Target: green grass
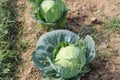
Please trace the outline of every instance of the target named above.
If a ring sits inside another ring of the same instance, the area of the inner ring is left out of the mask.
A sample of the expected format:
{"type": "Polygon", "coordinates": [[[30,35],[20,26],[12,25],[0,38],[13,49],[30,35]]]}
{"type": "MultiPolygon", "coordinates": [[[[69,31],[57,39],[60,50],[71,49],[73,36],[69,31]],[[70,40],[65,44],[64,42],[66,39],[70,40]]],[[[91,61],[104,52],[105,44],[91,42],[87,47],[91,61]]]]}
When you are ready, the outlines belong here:
{"type": "Polygon", "coordinates": [[[15,77],[16,72],[17,70],[17,66],[20,62],[20,57],[19,59],[20,54],[19,54],[20,52],[17,47],[20,44],[16,43],[18,42],[18,38],[21,32],[20,29],[21,28],[17,25],[19,25],[15,19],[15,15],[14,17],[15,13],[14,8],[12,4],[12,1],[8,0],[0,0],[0,80],[16,80],[15,77]]]}
{"type": "Polygon", "coordinates": [[[108,17],[106,20],[106,25],[108,29],[115,30],[120,30],[120,19],[119,19],[115,17],[108,17]]]}
{"type": "Polygon", "coordinates": [[[91,35],[94,40],[96,40],[96,29],[95,25],[91,24],[90,25],[86,25],[81,27],[81,29],[78,34],[80,35],[78,36],[85,37],[87,35],[91,35]]]}
{"type": "Polygon", "coordinates": [[[107,27],[107,29],[112,30],[118,30],[119,32],[120,28],[120,19],[116,17],[112,16],[109,16],[105,15],[104,11],[102,9],[101,11],[100,9],[99,14],[104,17],[106,18],[101,21],[106,23],[105,24],[107,27]]]}

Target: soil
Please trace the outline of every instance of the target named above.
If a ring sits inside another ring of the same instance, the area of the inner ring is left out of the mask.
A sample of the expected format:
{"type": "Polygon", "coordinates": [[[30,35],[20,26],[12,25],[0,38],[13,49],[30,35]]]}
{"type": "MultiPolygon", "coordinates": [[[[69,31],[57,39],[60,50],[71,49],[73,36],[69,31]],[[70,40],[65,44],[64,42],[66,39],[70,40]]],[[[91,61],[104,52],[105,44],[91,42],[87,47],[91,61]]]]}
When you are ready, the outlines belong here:
{"type": "MultiPolygon", "coordinates": [[[[84,76],[83,76],[81,80],[120,80],[120,32],[118,31],[108,31],[102,22],[102,20],[109,16],[113,16],[119,18],[120,20],[120,0],[64,0],[67,5],[69,9],[69,11],[67,15],[67,23],[65,27],[65,28],[81,35],[94,34],[96,43],[96,54],[97,52],[96,59],[90,64],[91,70],[91,71],[84,76]],[[95,25],[95,31],[92,26],[92,25],[95,25]]],[[[42,76],[40,74],[38,70],[34,65],[33,60],[32,62],[31,55],[34,50],[35,50],[36,46],[37,39],[44,33],[47,32],[47,31],[43,29],[37,31],[35,27],[36,23],[29,13],[32,7],[32,5],[26,0],[17,0],[16,3],[17,3],[18,17],[18,22],[22,23],[23,30],[23,34],[22,34],[20,39],[21,41],[23,40],[28,43],[28,48],[25,52],[21,53],[22,62],[19,66],[20,73],[18,74],[19,80],[40,80],[42,76]]]]}

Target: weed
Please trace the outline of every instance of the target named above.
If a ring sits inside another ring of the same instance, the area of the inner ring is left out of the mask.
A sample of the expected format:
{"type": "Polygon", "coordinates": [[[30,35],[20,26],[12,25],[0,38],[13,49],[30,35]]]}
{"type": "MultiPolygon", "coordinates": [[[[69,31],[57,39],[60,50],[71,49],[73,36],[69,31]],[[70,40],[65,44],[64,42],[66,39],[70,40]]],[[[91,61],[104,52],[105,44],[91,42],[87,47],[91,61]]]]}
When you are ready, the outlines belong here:
{"type": "Polygon", "coordinates": [[[11,5],[7,5],[9,4],[13,1],[5,0],[0,0],[0,80],[14,80],[15,78],[15,73],[17,69],[17,65],[20,61],[19,54],[20,53],[19,50],[18,51],[16,45],[18,41],[18,38],[21,32],[16,20],[15,21],[15,16],[13,16],[14,14],[14,7],[11,5]]]}
{"type": "Polygon", "coordinates": [[[105,16],[105,14],[103,10],[99,10],[98,12],[101,16],[105,16]]]}
{"type": "Polygon", "coordinates": [[[115,17],[108,17],[106,21],[107,28],[113,30],[120,30],[120,19],[119,19],[115,17]]]}
{"type": "Polygon", "coordinates": [[[79,35],[82,37],[86,35],[91,35],[95,41],[96,37],[96,30],[95,25],[91,24],[89,25],[82,26],[81,30],[79,31],[79,35]]]}

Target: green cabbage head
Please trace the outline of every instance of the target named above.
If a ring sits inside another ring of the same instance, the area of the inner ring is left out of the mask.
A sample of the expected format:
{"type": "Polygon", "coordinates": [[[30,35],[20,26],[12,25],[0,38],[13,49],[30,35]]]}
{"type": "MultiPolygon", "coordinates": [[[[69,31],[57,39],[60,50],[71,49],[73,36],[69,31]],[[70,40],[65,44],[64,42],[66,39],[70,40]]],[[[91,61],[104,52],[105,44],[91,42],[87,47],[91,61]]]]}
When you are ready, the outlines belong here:
{"type": "Polygon", "coordinates": [[[94,41],[91,36],[87,35],[85,38],[81,38],[76,34],[70,31],[66,30],[56,30],[49,32],[42,35],[39,39],[37,45],[37,49],[33,52],[32,57],[33,60],[35,64],[39,69],[41,74],[44,76],[43,80],[80,80],[81,77],[84,76],[85,73],[89,72],[90,68],[89,69],[88,65],[95,57],[95,45],[94,41]]]}
{"type": "Polygon", "coordinates": [[[86,62],[85,54],[81,53],[84,52],[78,47],[76,47],[72,45],[66,47],[62,47],[57,55],[55,60],[55,64],[62,66],[61,67],[61,69],[59,73],[63,78],[71,78],[77,75],[78,75],[78,74],[82,69],[86,62]]]}
{"type": "Polygon", "coordinates": [[[33,14],[35,19],[39,22],[44,25],[51,26],[56,26],[54,25],[60,26],[64,25],[66,22],[66,15],[68,10],[65,4],[62,0],[29,0],[35,5],[32,11],[33,14]]]}

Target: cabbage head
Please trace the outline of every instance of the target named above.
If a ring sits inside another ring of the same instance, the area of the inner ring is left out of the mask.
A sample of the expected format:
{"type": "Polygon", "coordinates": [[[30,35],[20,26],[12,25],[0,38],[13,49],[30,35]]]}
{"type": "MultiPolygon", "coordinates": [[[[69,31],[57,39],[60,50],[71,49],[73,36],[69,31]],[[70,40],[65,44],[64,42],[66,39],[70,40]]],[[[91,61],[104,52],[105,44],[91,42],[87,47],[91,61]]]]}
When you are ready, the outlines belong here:
{"type": "Polygon", "coordinates": [[[95,44],[93,38],[88,35],[84,38],[85,39],[81,38],[76,34],[70,31],[66,30],[56,30],[43,34],[39,39],[37,45],[37,49],[33,52],[32,57],[33,60],[36,66],[39,68],[40,72],[43,76],[44,77],[43,80],[80,80],[81,77],[85,75],[84,74],[90,71],[90,67],[89,69],[88,65],[95,57],[95,44]]]}
{"type": "Polygon", "coordinates": [[[30,0],[33,4],[34,2],[34,7],[32,11],[31,11],[35,19],[39,22],[44,25],[51,26],[57,26],[55,25],[60,26],[61,26],[65,25],[66,21],[66,15],[68,10],[65,4],[62,0],[30,0]]]}
{"type": "Polygon", "coordinates": [[[76,47],[72,45],[66,47],[62,47],[56,57],[55,62],[56,60],[55,64],[59,65],[61,67],[59,72],[58,73],[64,78],[71,78],[79,74],[80,71],[82,71],[82,69],[86,62],[85,54],[82,53],[84,52],[80,49],[78,48],[80,47],[76,47]]]}

